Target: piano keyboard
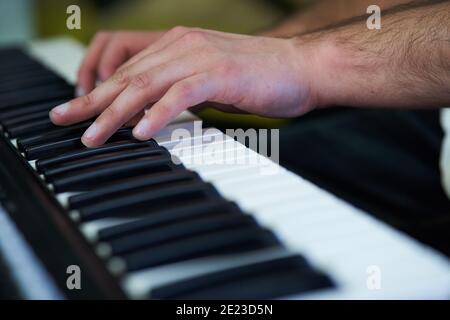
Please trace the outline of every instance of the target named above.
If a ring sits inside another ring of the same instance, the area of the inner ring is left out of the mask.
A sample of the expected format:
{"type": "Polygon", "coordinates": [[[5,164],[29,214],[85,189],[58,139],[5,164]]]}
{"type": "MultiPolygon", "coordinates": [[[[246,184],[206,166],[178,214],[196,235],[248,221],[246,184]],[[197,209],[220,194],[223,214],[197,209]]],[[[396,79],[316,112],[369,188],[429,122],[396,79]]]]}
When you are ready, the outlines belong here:
{"type": "Polygon", "coordinates": [[[0,182],[6,191],[4,206],[21,229],[57,284],[62,296],[149,299],[299,299],[448,298],[450,294],[450,264],[447,258],[353,207],[256,153],[213,128],[203,129],[199,135],[193,124],[196,117],[187,112],[149,141],[141,142],[133,139],[130,128],[122,128],[103,146],[91,150],[82,146],[80,138],[90,121],[67,127],[56,127],[48,120],[48,110],[73,97],[75,73],[83,53],[82,48],[66,39],[32,44],[27,48],[9,48],[0,51],[0,122],[2,133],[0,140],[4,181],[0,182]],[[84,275],[85,289],[78,293],[65,287],[65,267],[74,261],[80,264],[84,275]],[[259,161],[236,163],[204,163],[211,150],[245,160],[251,157],[259,161]],[[171,140],[171,133],[178,128],[189,130],[193,147],[171,140]],[[52,226],[30,231],[32,221],[49,221],[52,226]],[[14,194],[14,180],[28,190],[26,194],[14,194]],[[60,241],[51,241],[50,234],[57,234],[60,241]],[[276,169],[270,174],[261,173],[269,167],[276,169]],[[373,277],[377,277],[376,286],[372,286],[373,277]],[[36,212],[26,206],[36,205],[36,212]]]}

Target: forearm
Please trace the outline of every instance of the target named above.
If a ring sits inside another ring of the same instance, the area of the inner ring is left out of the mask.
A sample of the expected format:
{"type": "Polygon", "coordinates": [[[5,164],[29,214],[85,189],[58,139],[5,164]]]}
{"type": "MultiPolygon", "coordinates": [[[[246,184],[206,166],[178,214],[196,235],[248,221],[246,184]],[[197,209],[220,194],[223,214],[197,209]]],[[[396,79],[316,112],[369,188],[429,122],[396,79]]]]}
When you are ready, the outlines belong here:
{"type": "Polygon", "coordinates": [[[294,15],[272,29],[265,32],[265,35],[279,37],[289,37],[298,34],[320,29],[350,18],[366,14],[367,7],[371,5],[378,5],[383,11],[397,5],[409,2],[412,0],[319,0],[304,11],[294,15]]]}
{"type": "Polygon", "coordinates": [[[364,19],[343,26],[297,37],[297,44],[304,57],[309,57],[313,75],[311,84],[318,107],[337,105],[371,107],[441,107],[450,105],[450,1],[433,4],[409,6],[409,9],[395,9],[382,15],[382,30],[368,30],[364,19]]]}

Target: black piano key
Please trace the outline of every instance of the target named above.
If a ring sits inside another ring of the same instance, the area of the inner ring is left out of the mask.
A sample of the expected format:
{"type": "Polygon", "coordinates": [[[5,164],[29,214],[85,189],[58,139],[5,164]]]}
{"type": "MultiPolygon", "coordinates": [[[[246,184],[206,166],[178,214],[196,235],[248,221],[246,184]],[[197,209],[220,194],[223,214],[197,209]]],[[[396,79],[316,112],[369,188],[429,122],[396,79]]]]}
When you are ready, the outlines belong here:
{"type": "Polygon", "coordinates": [[[37,103],[50,100],[61,98],[65,98],[69,99],[73,97],[73,87],[70,86],[58,87],[56,89],[54,85],[49,85],[47,86],[37,87],[24,90],[20,90],[0,95],[0,109],[10,108],[14,108],[32,103],[37,103]]]}
{"type": "Polygon", "coordinates": [[[49,70],[43,66],[38,64],[30,64],[25,66],[19,65],[14,66],[12,65],[10,69],[0,74],[0,85],[11,82],[21,81],[22,80],[40,75],[47,75],[52,73],[49,70]]]}
{"type": "Polygon", "coordinates": [[[69,191],[89,191],[121,180],[125,180],[135,176],[140,175],[173,171],[175,167],[170,161],[170,157],[166,158],[162,157],[159,161],[138,160],[113,166],[82,173],[72,176],[65,177],[60,179],[55,179],[52,183],[55,192],[59,193],[69,191]]]}
{"type": "Polygon", "coordinates": [[[207,215],[223,214],[228,213],[242,213],[236,204],[221,198],[214,198],[198,203],[192,203],[177,207],[158,211],[136,220],[100,229],[97,236],[99,241],[106,241],[124,235],[140,231],[149,228],[154,228],[158,226],[162,226],[179,221],[187,220],[207,215]]]}
{"type": "Polygon", "coordinates": [[[19,108],[13,108],[12,110],[6,109],[4,110],[0,109],[0,122],[18,117],[29,115],[39,112],[45,111],[49,112],[52,108],[61,104],[68,101],[67,99],[59,99],[55,100],[52,100],[39,103],[32,103],[28,105],[22,106],[19,108]]]}
{"type": "Polygon", "coordinates": [[[62,79],[55,74],[48,73],[50,74],[40,74],[26,78],[22,79],[18,79],[11,81],[0,83],[0,94],[12,91],[21,90],[50,84],[55,85],[67,86],[68,84],[62,79]]]}
{"type": "Polygon", "coordinates": [[[27,114],[12,118],[1,121],[1,122],[3,126],[7,131],[11,126],[15,126],[25,124],[29,122],[40,120],[48,119],[50,113],[46,110],[43,111],[41,111],[27,114]]]}
{"type": "Polygon", "coordinates": [[[9,49],[2,48],[0,51],[0,56],[3,61],[7,59],[8,63],[3,63],[5,64],[0,65],[0,72],[6,72],[22,65],[39,64],[34,59],[29,56],[20,48],[9,49]]]}
{"type": "Polygon", "coordinates": [[[5,64],[0,65],[0,75],[3,74],[11,73],[12,72],[17,68],[26,67],[39,65],[42,67],[44,67],[35,60],[29,57],[22,53],[23,54],[17,54],[14,56],[10,56],[6,57],[0,53],[0,57],[3,57],[3,59],[8,59],[8,63],[3,63],[5,64]]]}
{"type": "Polygon", "coordinates": [[[24,89],[30,89],[34,86],[28,87],[27,84],[34,83],[43,87],[52,83],[43,81],[48,78],[51,81],[56,78],[58,80],[55,84],[65,84],[66,86],[70,86],[64,79],[60,77],[56,74],[49,70],[41,66],[37,65],[16,72],[12,72],[7,74],[0,75],[0,87],[4,86],[6,87],[10,86],[17,88],[22,84],[24,89]]]}
{"type": "Polygon", "coordinates": [[[185,170],[181,170],[179,171],[163,173],[158,175],[148,176],[145,175],[137,177],[133,179],[94,190],[70,197],[68,201],[70,209],[79,209],[79,208],[97,203],[102,199],[111,198],[118,196],[122,196],[145,188],[147,191],[149,187],[158,186],[162,186],[176,182],[197,181],[201,180],[197,174],[193,172],[185,170]]]}
{"type": "Polygon", "coordinates": [[[181,206],[186,203],[202,201],[206,199],[218,196],[217,192],[211,184],[202,182],[198,182],[192,183],[188,182],[186,183],[179,183],[174,186],[168,186],[155,189],[151,192],[143,191],[136,192],[122,197],[116,197],[99,202],[93,205],[84,207],[78,210],[80,215],[80,221],[88,221],[108,217],[116,217],[124,216],[129,217],[140,216],[144,214],[149,214],[163,208],[181,206]]]}
{"type": "Polygon", "coordinates": [[[185,221],[181,221],[161,227],[143,230],[139,232],[135,232],[131,234],[110,240],[108,243],[111,249],[111,255],[122,255],[144,248],[182,239],[187,239],[193,236],[235,228],[257,226],[256,222],[251,216],[239,213],[234,213],[230,214],[225,214],[206,216],[185,221]]]}
{"type": "Polygon", "coordinates": [[[94,148],[87,148],[71,152],[68,152],[58,156],[40,160],[36,161],[36,168],[39,173],[46,169],[52,168],[59,165],[67,162],[85,158],[98,155],[103,154],[110,152],[130,150],[140,147],[146,146],[149,148],[157,148],[158,145],[154,139],[147,141],[139,141],[135,140],[123,141],[108,143],[98,147],[94,148]]]}
{"type": "Polygon", "coordinates": [[[25,52],[21,46],[11,45],[7,46],[0,49],[0,57],[5,58],[12,59],[12,60],[20,58],[23,59],[31,59],[25,52]]]}
{"type": "Polygon", "coordinates": [[[38,67],[42,69],[44,67],[35,61],[29,59],[25,60],[21,60],[17,59],[17,60],[8,59],[8,63],[6,64],[2,64],[0,67],[0,77],[3,76],[14,73],[19,73],[23,71],[23,70],[27,70],[38,67]]]}
{"type": "Polygon", "coordinates": [[[136,150],[131,150],[124,152],[109,153],[73,162],[54,168],[42,171],[47,181],[52,181],[56,177],[69,174],[77,174],[80,170],[89,169],[96,170],[99,166],[112,163],[116,163],[122,161],[130,161],[136,159],[147,158],[151,156],[155,157],[167,155],[168,151],[160,147],[159,148],[151,149],[146,147],[136,150]]]}
{"type": "Polygon", "coordinates": [[[121,256],[125,264],[126,272],[134,271],[192,259],[202,257],[246,252],[255,250],[259,250],[280,245],[278,240],[273,233],[266,229],[257,226],[255,227],[245,227],[215,232],[208,233],[192,237],[169,242],[156,246],[149,247],[138,251],[121,256]]]}
{"type": "Polygon", "coordinates": [[[61,141],[61,140],[76,137],[81,137],[82,133],[92,124],[89,121],[66,127],[58,127],[58,129],[51,132],[46,132],[38,134],[37,135],[18,139],[17,142],[18,149],[23,152],[28,148],[35,146],[44,145],[49,143],[61,141]]]}
{"type": "Polygon", "coordinates": [[[28,122],[24,124],[10,126],[4,131],[8,133],[8,137],[12,139],[22,138],[35,135],[43,132],[47,132],[59,128],[58,126],[54,125],[48,117],[28,122]]]}
{"type": "Polygon", "coordinates": [[[156,299],[234,299],[238,300],[249,299],[270,299],[281,298],[322,289],[330,288],[334,286],[333,282],[324,274],[311,268],[303,257],[296,255],[237,267],[179,281],[155,288],[150,293],[150,297],[156,299]]]}
{"type": "Polygon", "coordinates": [[[47,157],[51,157],[56,156],[68,151],[81,149],[85,147],[81,141],[81,137],[77,135],[77,136],[59,141],[36,146],[28,147],[30,148],[25,148],[23,152],[27,160],[45,159],[47,157]]]}
{"type": "MultiPolygon", "coordinates": [[[[66,127],[57,126],[56,129],[49,132],[45,132],[28,137],[18,139],[17,142],[18,149],[23,152],[25,152],[29,149],[36,147],[37,149],[40,147],[46,148],[46,145],[49,145],[53,143],[61,142],[68,139],[77,138],[81,139],[82,135],[85,131],[92,123],[92,121],[88,121],[66,127]]],[[[113,136],[109,141],[115,141],[116,137],[120,140],[124,137],[132,138],[132,132],[130,128],[120,128],[113,136]]],[[[47,149],[49,149],[57,146],[51,146],[47,149]]],[[[56,153],[59,154],[60,150],[56,153]]]]}
{"type": "MultiPolygon", "coordinates": [[[[65,154],[69,152],[81,151],[88,149],[81,143],[81,135],[85,129],[78,133],[79,134],[74,134],[67,138],[61,138],[57,141],[33,146],[25,148],[23,151],[26,159],[30,160],[41,159],[45,159],[65,154]]],[[[107,142],[128,141],[132,140],[132,131],[128,128],[122,128],[117,131],[114,135],[109,138],[107,142]]]]}
{"type": "Polygon", "coordinates": [[[0,65],[0,73],[7,73],[13,70],[22,66],[36,65],[44,66],[35,59],[26,53],[19,47],[16,49],[0,49],[0,56],[3,59],[1,60],[9,62],[0,65]]]}

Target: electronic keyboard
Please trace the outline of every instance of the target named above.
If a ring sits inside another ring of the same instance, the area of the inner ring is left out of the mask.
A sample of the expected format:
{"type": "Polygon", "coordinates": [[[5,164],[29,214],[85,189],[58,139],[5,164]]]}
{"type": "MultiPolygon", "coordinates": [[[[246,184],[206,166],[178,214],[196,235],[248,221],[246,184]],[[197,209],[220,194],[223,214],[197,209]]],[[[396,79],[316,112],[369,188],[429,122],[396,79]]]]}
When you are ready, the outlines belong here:
{"type": "Polygon", "coordinates": [[[58,127],[49,122],[48,113],[51,108],[73,98],[75,75],[83,54],[83,48],[67,38],[37,42],[23,47],[0,49],[0,155],[0,254],[8,269],[8,274],[22,298],[35,299],[408,299],[416,298],[435,299],[450,297],[450,263],[448,258],[321,189],[213,128],[198,128],[200,120],[187,111],[149,141],[133,140],[130,128],[121,128],[102,146],[90,149],[81,145],[80,138],[90,121],[67,127],[58,127]],[[243,160],[226,163],[206,160],[213,153],[243,160]],[[81,276],[79,287],[69,286],[72,268],[79,268],[81,276]],[[192,135],[187,141],[174,138],[173,134],[178,128],[192,135]]]}

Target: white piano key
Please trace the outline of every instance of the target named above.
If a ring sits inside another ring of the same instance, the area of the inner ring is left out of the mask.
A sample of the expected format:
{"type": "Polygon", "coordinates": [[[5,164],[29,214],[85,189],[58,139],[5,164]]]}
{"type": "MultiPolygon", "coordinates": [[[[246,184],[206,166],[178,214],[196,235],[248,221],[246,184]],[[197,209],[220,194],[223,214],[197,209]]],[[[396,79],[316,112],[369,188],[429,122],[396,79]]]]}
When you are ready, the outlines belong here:
{"type": "Polygon", "coordinates": [[[133,297],[137,299],[144,298],[146,293],[152,289],[167,284],[201,275],[223,270],[244,265],[287,256],[292,253],[280,248],[276,249],[265,250],[242,254],[204,258],[197,259],[169,265],[162,267],[153,268],[143,271],[133,272],[123,278],[122,284],[125,290],[133,297]]]}
{"type": "MultiPolygon", "coordinates": [[[[201,176],[210,181],[227,197],[239,203],[244,210],[253,212],[263,225],[270,226],[292,251],[302,252],[317,265],[328,270],[335,280],[344,286],[344,290],[326,290],[334,293],[333,298],[344,297],[351,292],[361,292],[361,285],[355,286],[355,280],[351,277],[349,265],[357,266],[359,261],[364,261],[363,265],[367,264],[364,258],[365,248],[376,248],[371,251],[379,250],[381,253],[392,248],[397,242],[381,232],[376,232],[377,228],[370,223],[364,223],[366,217],[358,214],[355,208],[345,205],[339,200],[306,181],[282,169],[280,176],[261,178],[258,166],[252,166],[226,165],[210,166],[202,165],[192,166],[201,176]],[[249,183],[257,181],[258,185],[267,180],[267,188],[259,187],[253,192],[245,187],[246,178],[249,183]],[[261,198],[260,193],[265,190],[269,191],[270,197],[261,198]],[[290,188],[276,188],[277,184],[283,187],[284,179],[290,188]],[[346,267],[339,268],[339,261],[347,262],[346,267]],[[274,189],[269,188],[271,183],[275,185],[274,189]],[[240,173],[239,179],[233,178],[240,173]],[[358,290],[351,288],[358,287],[358,290]]],[[[383,295],[387,296],[394,292],[392,288],[383,295]]],[[[441,275],[443,270],[439,269],[436,273],[441,275]]]]}
{"type": "MultiPolygon", "coordinates": [[[[83,192],[63,192],[65,193],[56,194],[56,198],[61,205],[65,208],[68,208],[69,203],[68,202],[69,198],[75,195],[81,194],[83,192]]],[[[51,186],[51,185],[52,184],[48,185],[51,186]]]]}
{"type": "Polygon", "coordinates": [[[45,267],[41,260],[37,257],[35,252],[4,208],[0,205],[0,252],[3,261],[11,272],[9,276],[11,276],[20,290],[21,295],[27,299],[64,299],[63,294],[58,286],[45,267]]]}
{"type": "Polygon", "coordinates": [[[36,160],[31,160],[33,161],[28,161],[29,165],[35,170],[37,169],[36,166],[36,160]]]}
{"type": "MultiPolygon", "coordinates": [[[[192,147],[198,145],[200,145],[205,142],[207,143],[215,138],[222,138],[222,133],[218,130],[204,129],[200,132],[191,132],[192,136],[188,138],[179,137],[175,138],[170,135],[155,135],[154,140],[160,145],[166,147],[169,151],[174,148],[181,147],[192,147]]],[[[182,124],[174,124],[171,128],[185,129],[189,131],[188,128],[184,128],[182,124]]]]}
{"type": "MultiPolygon", "coordinates": [[[[224,141],[203,141],[201,145],[197,145],[192,147],[175,147],[169,151],[174,152],[178,152],[187,150],[190,151],[186,153],[187,157],[204,157],[205,160],[204,163],[208,163],[208,159],[217,155],[223,156],[226,151],[234,150],[236,152],[245,150],[245,146],[238,143],[231,139],[227,139],[224,141]]],[[[221,161],[221,158],[217,160],[221,161]]]]}

